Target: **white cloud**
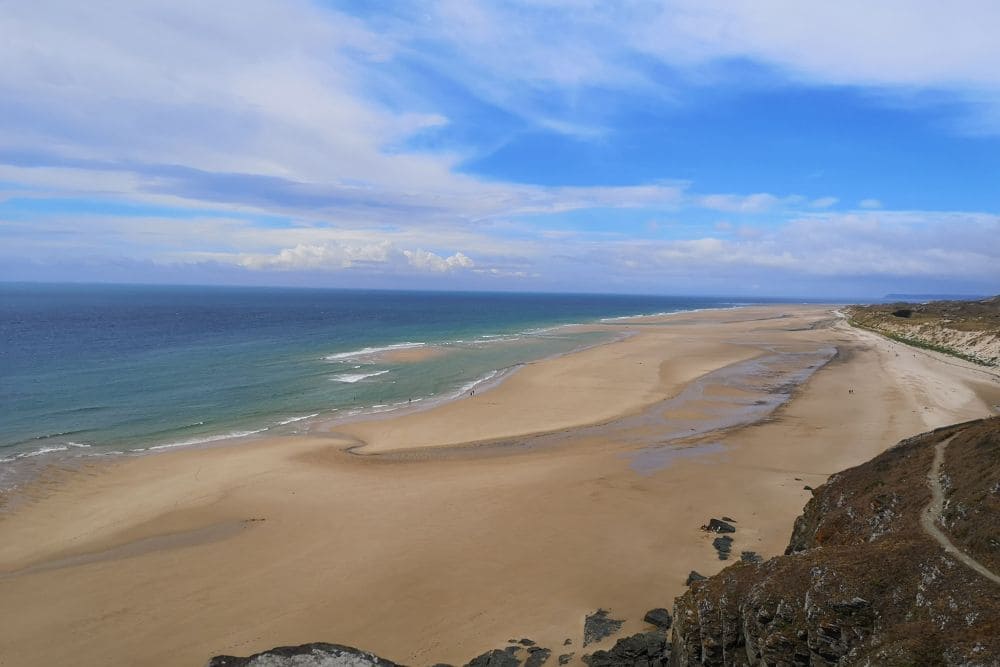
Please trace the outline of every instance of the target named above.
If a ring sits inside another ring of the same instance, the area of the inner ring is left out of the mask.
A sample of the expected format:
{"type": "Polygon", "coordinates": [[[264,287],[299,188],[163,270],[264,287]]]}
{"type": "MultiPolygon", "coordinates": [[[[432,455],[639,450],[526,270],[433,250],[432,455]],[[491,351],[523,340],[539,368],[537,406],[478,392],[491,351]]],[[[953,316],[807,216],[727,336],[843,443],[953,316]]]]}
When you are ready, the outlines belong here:
{"type": "Polygon", "coordinates": [[[240,262],[244,267],[255,269],[304,270],[311,269],[335,270],[349,268],[358,264],[383,264],[388,261],[392,250],[391,245],[386,241],[365,245],[352,245],[329,243],[318,245],[299,244],[293,247],[283,249],[272,255],[252,255],[242,258],[240,262]]]}
{"type": "Polygon", "coordinates": [[[983,279],[1000,282],[1000,248],[994,240],[1000,237],[1000,215],[922,212],[880,212],[860,214],[822,214],[794,219],[774,229],[754,228],[756,233],[729,240],[711,237],[641,244],[623,243],[618,249],[619,256],[633,259],[647,257],[649,267],[689,270],[710,273],[713,266],[738,266],[746,268],[781,269],[793,275],[834,277],[873,276],[911,276],[983,279]]]}
{"type": "Polygon", "coordinates": [[[319,244],[302,244],[282,249],[275,253],[229,255],[222,253],[214,253],[202,258],[225,262],[234,261],[246,268],[256,270],[274,269],[288,271],[318,270],[325,271],[336,271],[360,267],[374,267],[380,270],[398,271],[406,267],[422,272],[445,273],[461,269],[469,269],[475,266],[473,260],[460,251],[446,257],[421,249],[400,249],[387,240],[375,243],[357,244],[329,241],[319,244]]]}
{"type": "Polygon", "coordinates": [[[783,199],[769,193],[756,193],[750,195],[716,194],[704,195],[697,199],[697,203],[701,206],[708,209],[726,212],[751,213],[758,213],[765,212],[781,205],[801,202],[801,198],[796,196],[783,199]]]}
{"type": "Polygon", "coordinates": [[[420,249],[414,250],[404,250],[403,254],[411,266],[419,270],[442,273],[461,268],[471,268],[475,265],[472,260],[461,252],[443,258],[437,254],[420,249]]]}
{"type": "MultiPolygon", "coordinates": [[[[997,277],[996,217],[974,215],[888,212],[832,215],[836,197],[777,193],[702,193],[681,180],[611,187],[563,187],[487,181],[458,169],[470,147],[428,153],[411,140],[452,120],[392,65],[424,64],[458,89],[543,127],[591,137],[601,134],[601,115],[624,90],[650,104],[679,104],[658,72],[682,79],[725,77],[725,63],[745,60],[770,67],[767,81],[863,86],[880,92],[943,91],[980,102],[987,114],[1000,109],[1000,43],[987,28],[1000,22],[1000,5],[993,3],[816,3],[686,0],[661,3],[534,2],[472,3],[459,0],[389,6],[399,20],[365,21],[304,0],[88,2],[8,2],[0,16],[0,150],[16,157],[0,168],[5,197],[96,197],[199,209],[197,217],[43,216],[0,224],[19,251],[117,253],[154,261],[212,261],[257,271],[358,270],[516,276],[552,275],[561,270],[603,287],[604,272],[682,271],[705,276],[718,266],[795,271],[807,276],[864,274],[997,277]],[[518,217],[590,209],[634,209],[650,220],[688,207],[733,213],[712,232],[671,223],[656,230],[673,239],[633,243],[623,234],[510,222],[518,217]],[[280,229],[254,223],[249,214],[262,212],[293,219],[280,229]],[[767,216],[770,227],[742,224],[767,216]]],[[[877,199],[864,199],[860,209],[882,208],[877,199]]]]}
{"type": "Polygon", "coordinates": [[[475,3],[458,0],[441,0],[430,3],[395,3],[403,8],[398,25],[389,25],[395,40],[432,42],[437,48],[421,54],[427,65],[442,72],[480,98],[546,128],[584,136],[602,133],[600,114],[580,103],[583,91],[599,91],[605,104],[614,104],[604,90],[640,91],[665,105],[683,104],[673,78],[641,64],[656,63],[684,81],[718,81],[727,65],[741,60],[770,68],[773,79],[808,84],[857,86],[905,96],[920,90],[944,91],[969,104],[966,112],[983,116],[971,125],[982,131],[1000,131],[1000,46],[990,26],[1000,25],[1000,4],[986,0],[940,3],[927,0],[891,0],[874,4],[863,0],[828,3],[804,3],[793,0],[675,0],[625,3],[512,1],[501,3],[475,3]]]}
{"type": "Polygon", "coordinates": [[[796,76],[824,83],[910,87],[919,86],[994,89],[1000,88],[1000,45],[987,26],[1000,24],[1000,4],[986,0],[969,0],[945,4],[907,0],[890,0],[874,4],[860,0],[846,0],[835,3],[804,3],[793,0],[676,0],[664,6],[657,20],[648,22],[642,48],[673,61],[696,63],[726,58],[746,58],[774,65],[796,76]]]}
{"type": "Polygon", "coordinates": [[[822,209],[829,208],[835,205],[839,200],[835,197],[828,196],[815,199],[809,202],[809,207],[822,209]]]}

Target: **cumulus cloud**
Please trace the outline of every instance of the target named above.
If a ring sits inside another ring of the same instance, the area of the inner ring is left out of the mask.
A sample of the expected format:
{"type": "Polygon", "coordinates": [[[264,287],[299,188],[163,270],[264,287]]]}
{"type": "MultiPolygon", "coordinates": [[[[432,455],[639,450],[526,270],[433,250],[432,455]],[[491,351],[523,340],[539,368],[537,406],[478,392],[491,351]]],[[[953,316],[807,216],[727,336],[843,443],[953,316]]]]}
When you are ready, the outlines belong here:
{"type": "Polygon", "coordinates": [[[360,267],[372,267],[384,270],[399,270],[406,266],[419,272],[445,273],[461,269],[469,269],[475,266],[473,260],[460,251],[446,257],[421,249],[399,249],[388,240],[375,243],[365,244],[340,243],[331,241],[320,244],[301,244],[269,254],[252,254],[237,256],[215,253],[211,258],[216,261],[234,260],[243,267],[256,270],[269,269],[289,271],[315,270],[336,271],[360,267]]]}
{"type": "Polygon", "coordinates": [[[321,245],[299,244],[293,247],[283,249],[272,255],[251,255],[243,258],[240,262],[243,266],[253,269],[279,269],[283,270],[322,269],[332,270],[349,268],[357,264],[382,264],[388,261],[392,247],[386,241],[367,245],[352,245],[328,243],[321,245]]]}
{"type": "Polygon", "coordinates": [[[867,198],[859,201],[859,207],[866,209],[879,209],[883,206],[881,201],[877,199],[871,198],[867,198]]]}
{"type": "Polygon", "coordinates": [[[419,270],[430,271],[441,273],[460,268],[470,268],[474,266],[474,262],[460,251],[448,257],[442,257],[434,253],[419,249],[414,250],[404,250],[403,254],[406,258],[409,265],[419,270]]]}

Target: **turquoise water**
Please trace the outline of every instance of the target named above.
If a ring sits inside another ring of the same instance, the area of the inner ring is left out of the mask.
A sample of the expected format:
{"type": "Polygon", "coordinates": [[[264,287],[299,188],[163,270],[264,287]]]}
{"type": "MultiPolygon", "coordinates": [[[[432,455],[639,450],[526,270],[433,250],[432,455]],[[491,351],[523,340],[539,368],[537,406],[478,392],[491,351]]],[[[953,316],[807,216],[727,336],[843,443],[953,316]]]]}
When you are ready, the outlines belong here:
{"type": "Polygon", "coordinates": [[[552,327],[616,317],[736,305],[733,299],[638,296],[402,292],[251,288],[2,284],[0,288],[0,467],[46,456],[81,457],[198,443],[267,431],[279,433],[306,429],[312,420],[388,410],[457,396],[519,364],[609,340],[613,332],[580,333],[552,327]],[[392,363],[379,351],[431,348],[436,354],[417,362],[392,363]]]}

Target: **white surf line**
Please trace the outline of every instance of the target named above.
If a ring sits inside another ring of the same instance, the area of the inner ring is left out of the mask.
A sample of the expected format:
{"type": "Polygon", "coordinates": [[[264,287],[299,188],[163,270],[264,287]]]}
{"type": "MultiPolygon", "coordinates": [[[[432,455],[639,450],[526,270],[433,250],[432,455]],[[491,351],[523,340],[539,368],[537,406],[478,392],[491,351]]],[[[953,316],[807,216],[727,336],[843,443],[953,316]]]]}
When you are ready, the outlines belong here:
{"type": "Polygon", "coordinates": [[[995,583],[1000,584],[1000,577],[982,564],[956,547],[938,526],[936,522],[940,519],[944,504],[944,496],[940,481],[940,469],[943,462],[946,448],[955,436],[953,435],[936,445],[933,462],[927,478],[932,494],[932,499],[923,512],[920,519],[921,527],[947,551],[968,567],[995,583]]]}

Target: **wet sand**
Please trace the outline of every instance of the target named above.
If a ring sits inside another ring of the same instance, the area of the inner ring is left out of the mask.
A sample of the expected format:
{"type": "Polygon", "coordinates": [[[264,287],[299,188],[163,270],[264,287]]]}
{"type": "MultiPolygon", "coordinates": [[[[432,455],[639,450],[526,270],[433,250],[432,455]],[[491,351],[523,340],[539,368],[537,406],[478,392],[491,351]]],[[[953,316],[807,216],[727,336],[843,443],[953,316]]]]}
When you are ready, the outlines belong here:
{"type": "Polygon", "coordinates": [[[983,416],[1000,400],[997,373],[903,346],[835,322],[830,308],[776,306],[694,313],[608,326],[637,334],[622,341],[527,366],[490,391],[424,412],[328,427],[328,432],[197,450],[179,450],[52,475],[29,488],[28,499],[0,518],[0,665],[81,664],[198,665],[217,653],[247,654],[282,644],[327,641],[355,645],[405,664],[462,663],[479,653],[525,635],[557,652],[581,653],[582,616],[602,606],[627,622],[622,632],[638,631],[647,608],[671,605],[691,568],[710,575],[724,566],[699,526],[715,515],[737,519],[733,554],[749,548],[767,557],[781,553],[808,492],[837,470],[862,462],[903,437],[946,423],[983,416]]]}

